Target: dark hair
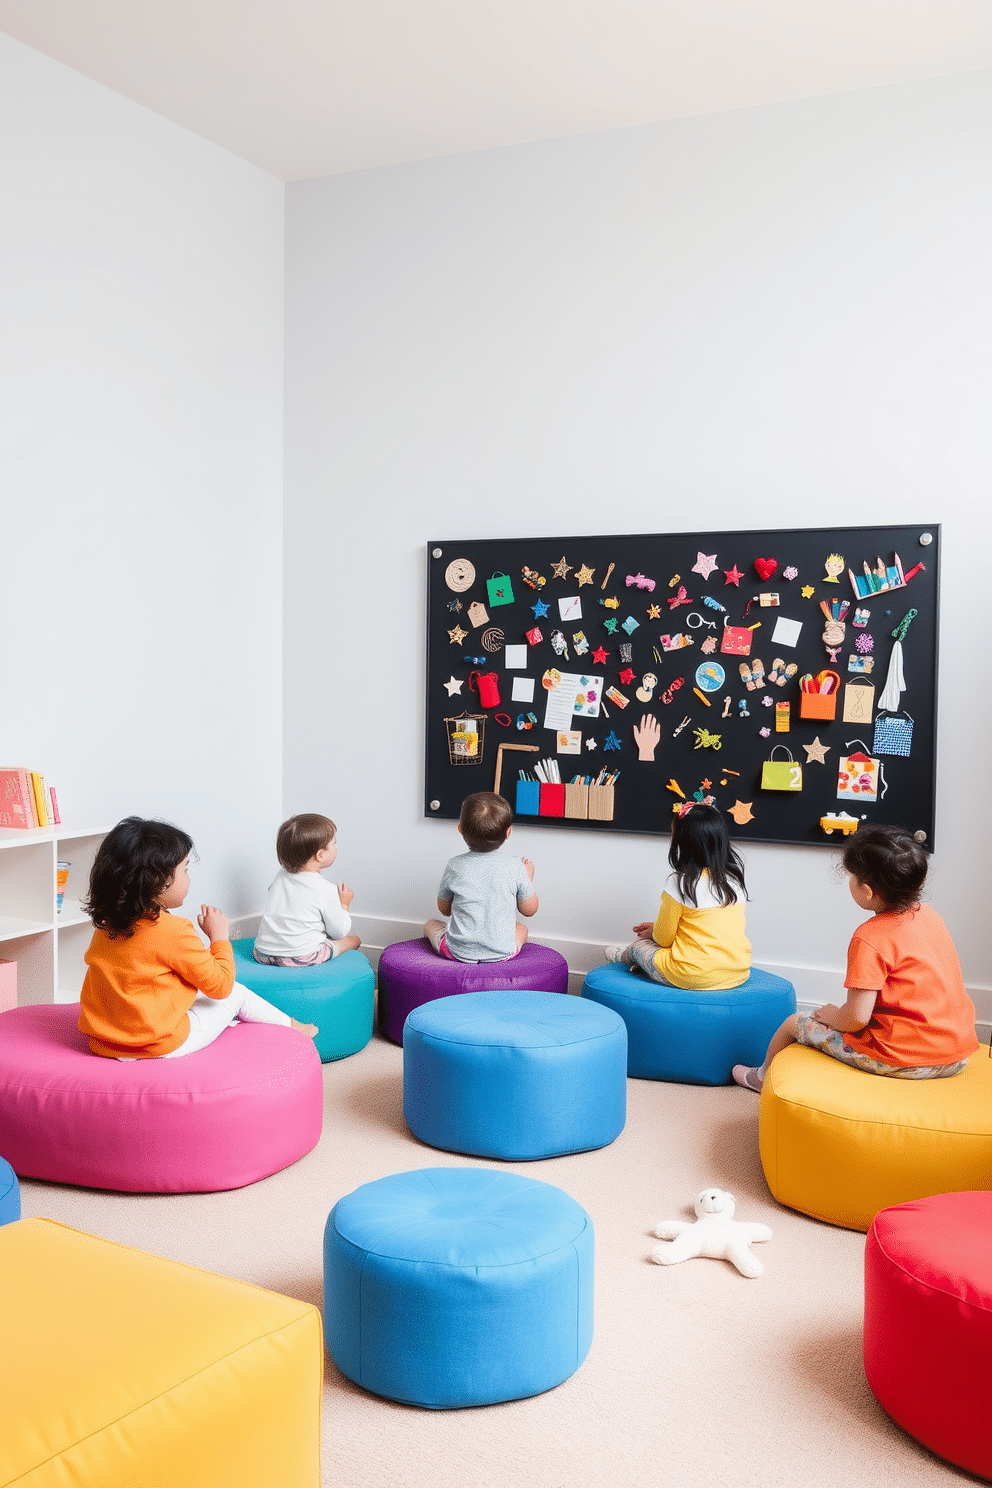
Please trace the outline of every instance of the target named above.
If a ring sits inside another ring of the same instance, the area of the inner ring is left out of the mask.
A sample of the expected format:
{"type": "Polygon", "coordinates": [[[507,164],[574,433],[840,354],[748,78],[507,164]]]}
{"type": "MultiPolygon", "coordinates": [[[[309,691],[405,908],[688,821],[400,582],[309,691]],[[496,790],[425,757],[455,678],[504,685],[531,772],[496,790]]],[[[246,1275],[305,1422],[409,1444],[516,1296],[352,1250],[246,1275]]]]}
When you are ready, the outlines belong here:
{"type": "Polygon", "coordinates": [[[157,898],[171,881],[177,869],[193,850],[193,842],[187,833],[167,822],[131,816],[120,821],[105,837],[96,854],[90,876],[88,895],[82,906],[96,928],[104,931],[111,939],[130,937],[139,918],[157,920],[161,910],[157,898]]]}
{"type": "Polygon", "coordinates": [[[690,807],[674,818],[669,858],[682,899],[693,906],[697,906],[696,889],[700,875],[705,869],[714,894],[725,907],[732,905],[742,896],[747,899],[743,863],[730,842],[727,826],[719,810],[703,803],[692,803],[690,807]]]}
{"type": "Polygon", "coordinates": [[[329,846],[336,838],[336,826],[328,817],[313,813],[302,813],[288,819],[279,827],[276,846],[278,861],[288,873],[299,873],[317,852],[329,846]]]}
{"type": "Polygon", "coordinates": [[[463,800],[459,820],[463,838],[472,851],[489,852],[496,850],[505,840],[513,819],[513,813],[509,803],[501,796],[491,791],[481,791],[469,795],[463,800]]]}
{"type": "Polygon", "coordinates": [[[929,863],[926,851],[908,830],[883,824],[862,825],[845,843],[842,852],[843,868],[861,883],[868,885],[889,910],[897,912],[908,910],[917,902],[926,879],[929,863]]]}

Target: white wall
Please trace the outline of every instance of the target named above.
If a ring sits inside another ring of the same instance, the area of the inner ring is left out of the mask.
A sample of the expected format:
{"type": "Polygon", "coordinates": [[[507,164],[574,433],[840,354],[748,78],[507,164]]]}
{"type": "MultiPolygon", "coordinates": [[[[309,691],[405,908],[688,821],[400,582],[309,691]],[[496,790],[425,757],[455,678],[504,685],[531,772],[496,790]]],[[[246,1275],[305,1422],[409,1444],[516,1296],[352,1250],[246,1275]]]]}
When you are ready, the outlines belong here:
{"type": "Polygon", "coordinates": [[[79,825],[111,822],[126,814],[165,815],[193,833],[200,855],[190,900],[210,899],[235,912],[257,906],[272,872],[272,838],[281,813],[281,601],[283,184],[205,141],[0,35],[0,422],[3,579],[0,592],[5,681],[0,729],[2,762],[39,767],[58,788],[64,818],[79,825]]]}
{"type": "MultiPolygon", "coordinates": [[[[980,1011],[992,1012],[988,940],[990,719],[985,577],[992,549],[989,489],[990,325],[988,148],[992,123],[992,78],[968,75],[298,183],[287,188],[286,810],[322,809],[339,820],[340,871],[356,890],[355,910],[394,924],[431,913],[439,870],[457,843],[452,825],[422,819],[425,545],[428,539],[927,521],[944,524],[937,825],[931,899],[949,921],[980,1011]]],[[[664,868],[664,843],[619,834],[595,837],[518,825],[513,845],[536,859],[542,908],[531,929],[537,937],[610,942],[653,913],[664,868]]],[[[757,961],[795,968],[800,998],[832,991],[857,912],[821,849],[748,848],[749,924],[757,961]]]]}

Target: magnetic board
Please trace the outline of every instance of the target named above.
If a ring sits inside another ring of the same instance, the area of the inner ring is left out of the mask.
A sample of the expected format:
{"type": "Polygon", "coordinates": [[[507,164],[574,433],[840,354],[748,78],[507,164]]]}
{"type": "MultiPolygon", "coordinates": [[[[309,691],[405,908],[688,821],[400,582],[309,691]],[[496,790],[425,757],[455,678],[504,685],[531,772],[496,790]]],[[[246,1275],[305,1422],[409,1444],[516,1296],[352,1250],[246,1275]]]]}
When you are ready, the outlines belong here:
{"type": "Polygon", "coordinates": [[[566,830],[667,834],[674,805],[707,798],[724,812],[735,840],[835,846],[862,820],[898,824],[934,847],[936,708],[940,527],[923,525],[431,542],[428,548],[425,816],[457,819],[465,795],[498,787],[523,823],[566,830]]]}

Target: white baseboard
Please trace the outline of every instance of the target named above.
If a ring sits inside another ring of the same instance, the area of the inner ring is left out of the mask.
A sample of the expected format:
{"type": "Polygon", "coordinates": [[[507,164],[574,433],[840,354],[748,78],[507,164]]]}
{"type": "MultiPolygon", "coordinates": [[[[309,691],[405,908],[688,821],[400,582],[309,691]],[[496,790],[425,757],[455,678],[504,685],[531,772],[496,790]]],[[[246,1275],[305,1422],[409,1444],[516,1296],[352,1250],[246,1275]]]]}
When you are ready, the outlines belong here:
{"type": "MultiPolygon", "coordinates": [[[[841,1000],[843,967],[832,969],[780,963],[762,957],[760,966],[787,979],[796,987],[798,1010],[808,1012],[824,1004],[841,1000]]],[[[423,923],[400,919],[352,915],[352,929],[362,940],[362,948],[376,971],[381,952],[387,945],[420,937],[423,923]]],[[[586,974],[605,961],[605,945],[560,937],[542,935],[534,939],[564,956],[569,968],[569,992],[574,995],[580,994],[586,974]]],[[[257,913],[231,920],[232,937],[248,936],[256,933],[261,916],[257,913]]],[[[992,1006],[992,988],[968,987],[969,994],[978,1007],[992,1006]]],[[[992,1019],[978,1018],[976,1028],[979,1039],[987,1045],[992,1037],[992,1019]]]]}

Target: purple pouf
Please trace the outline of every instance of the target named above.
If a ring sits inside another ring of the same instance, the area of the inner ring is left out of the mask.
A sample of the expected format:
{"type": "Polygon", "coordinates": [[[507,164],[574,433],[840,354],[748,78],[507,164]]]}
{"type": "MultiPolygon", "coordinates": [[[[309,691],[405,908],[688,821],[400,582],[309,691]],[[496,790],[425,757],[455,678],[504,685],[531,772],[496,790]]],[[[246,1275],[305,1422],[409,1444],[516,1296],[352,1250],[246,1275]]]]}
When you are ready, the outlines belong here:
{"type": "Polygon", "coordinates": [[[442,997],[486,990],[527,990],[566,994],[568,990],[568,968],[564,957],[552,949],[528,941],[518,956],[506,961],[477,964],[451,961],[435,953],[425,938],[388,945],[381,954],[378,970],[378,1026],[381,1033],[395,1043],[402,1044],[403,1027],[409,1013],[415,1008],[442,997]]]}

